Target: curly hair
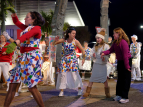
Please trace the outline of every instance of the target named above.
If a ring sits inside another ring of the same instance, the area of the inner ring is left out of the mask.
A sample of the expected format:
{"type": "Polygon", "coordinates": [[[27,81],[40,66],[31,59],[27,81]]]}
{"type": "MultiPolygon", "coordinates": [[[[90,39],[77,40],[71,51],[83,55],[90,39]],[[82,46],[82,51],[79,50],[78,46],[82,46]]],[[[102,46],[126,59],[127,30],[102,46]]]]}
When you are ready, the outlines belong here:
{"type": "Polygon", "coordinates": [[[118,46],[122,39],[124,39],[128,44],[129,46],[130,44],[130,42],[128,37],[122,28],[118,27],[119,28],[115,28],[114,31],[115,32],[119,34],[119,38],[118,39],[113,41],[114,44],[115,42],[118,46]]]}
{"type": "Polygon", "coordinates": [[[32,20],[33,19],[35,19],[33,23],[34,26],[43,26],[45,22],[44,18],[41,16],[41,14],[35,11],[31,12],[30,12],[32,20]]]}

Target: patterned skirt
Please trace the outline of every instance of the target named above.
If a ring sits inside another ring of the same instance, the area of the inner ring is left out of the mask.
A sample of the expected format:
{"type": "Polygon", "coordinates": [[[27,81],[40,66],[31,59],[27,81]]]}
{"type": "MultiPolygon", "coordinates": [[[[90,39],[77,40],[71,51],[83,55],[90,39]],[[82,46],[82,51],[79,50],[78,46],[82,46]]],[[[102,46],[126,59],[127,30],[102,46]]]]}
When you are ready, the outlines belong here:
{"type": "Polygon", "coordinates": [[[17,83],[22,82],[28,86],[30,88],[36,86],[34,85],[38,85],[36,84],[41,81],[43,77],[42,76],[41,68],[42,66],[42,58],[43,60],[40,50],[34,50],[32,51],[26,52],[22,54],[19,60],[19,62],[11,71],[10,69],[10,74],[11,74],[8,80],[6,80],[10,83],[17,83]]]}

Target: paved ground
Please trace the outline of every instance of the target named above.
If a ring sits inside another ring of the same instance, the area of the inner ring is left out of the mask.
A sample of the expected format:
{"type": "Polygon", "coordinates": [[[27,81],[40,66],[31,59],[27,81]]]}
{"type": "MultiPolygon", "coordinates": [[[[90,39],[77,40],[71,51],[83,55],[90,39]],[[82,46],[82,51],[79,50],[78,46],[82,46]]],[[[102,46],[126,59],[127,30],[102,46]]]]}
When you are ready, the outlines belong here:
{"type": "MultiPolygon", "coordinates": [[[[126,104],[120,104],[117,102],[112,101],[111,102],[112,98],[107,99],[105,98],[104,89],[104,85],[101,83],[94,83],[91,93],[91,94],[88,98],[84,99],[80,96],[77,96],[77,90],[67,89],[65,91],[65,96],[63,97],[58,97],[59,91],[60,90],[56,90],[54,86],[38,86],[38,88],[40,91],[42,95],[43,100],[45,105],[45,107],[143,107],[143,82],[132,82],[130,92],[129,94],[130,102],[126,104]]],[[[32,95],[28,92],[26,92],[27,88],[21,90],[24,92],[20,93],[20,96],[14,98],[14,99],[10,107],[38,107],[34,99],[29,96],[32,95]]],[[[112,79],[110,80],[108,80],[110,88],[111,96],[113,97],[115,96],[115,92],[116,80],[112,79]]],[[[4,100],[6,95],[6,88],[2,88],[1,90],[0,88],[0,107],[3,107],[4,100]]],[[[85,92],[85,89],[88,83],[88,81],[85,81],[83,82],[84,86],[83,88],[85,92]]]]}

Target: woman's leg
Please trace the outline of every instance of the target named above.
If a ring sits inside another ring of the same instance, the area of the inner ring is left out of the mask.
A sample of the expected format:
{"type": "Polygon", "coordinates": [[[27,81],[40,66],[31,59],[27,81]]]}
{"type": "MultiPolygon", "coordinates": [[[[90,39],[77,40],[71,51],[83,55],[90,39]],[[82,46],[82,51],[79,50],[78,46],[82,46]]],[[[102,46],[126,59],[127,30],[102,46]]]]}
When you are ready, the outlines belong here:
{"type": "Polygon", "coordinates": [[[17,96],[19,96],[19,93],[18,93],[20,85],[22,84],[20,83],[19,83],[16,88],[15,98],[17,96]]]}
{"type": "Polygon", "coordinates": [[[94,82],[89,82],[88,87],[92,87],[93,83],[94,82]]]}
{"type": "Polygon", "coordinates": [[[40,107],[44,107],[44,103],[43,102],[42,97],[36,86],[35,86],[31,88],[28,88],[31,93],[39,106],[40,107]]]}
{"type": "Polygon", "coordinates": [[[13,99],[16,91],[16,89],[19,84],[20,83],[10,83],[9,89],[6,95],[6,98],[4,103],[4,107],[9,107],[9,106],[13,99]]]}
{"type": "Polygon", "coordinates": [[[105,91],[105,94],[107,98],[110,98],[110,87],[109,89],[107,79],[104,83],[105,89],[104,87],[105,91]]]}
{"type": "Polygon", "coordinates": [[[88,97],[92,88],[93,82],[89,82],[88,87],[87,85],[86,91],[83,95],[83,97],[88,97]]]}
{"type": "Polygon", "coordinates": [[[107,79],[104,83],[104,85],[107,89],[108,88],[108,84],[107,79]]]}

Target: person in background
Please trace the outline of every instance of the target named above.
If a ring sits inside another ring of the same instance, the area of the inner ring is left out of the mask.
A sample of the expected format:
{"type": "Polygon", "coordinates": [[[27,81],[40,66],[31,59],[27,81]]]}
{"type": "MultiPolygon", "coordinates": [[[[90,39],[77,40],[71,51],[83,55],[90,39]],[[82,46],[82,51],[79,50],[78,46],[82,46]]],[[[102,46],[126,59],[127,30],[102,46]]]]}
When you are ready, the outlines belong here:
{"type": "Polygon", "coordinates": [[[108,44],[111,48],[112,42],[113,44],[112,38],[110,35],[108,38],[108,44]]]}
{"type": "MultiPolygon", "coordinates": [[[[48,76],[50,76],[49,71],[50,73],[49,69],[50,71],[50,63],[48,55],[44,55],[44,62],[42,66],[42,69],[41,70],[44,76],[43,79],[43,84],[41,85],[48,85],[49,84],[48,81],[50,77],[48,76]]],[[[50,80],[49,82],[51,82],[50,80]]]]}
{"type": "Polygon", "coordinates": [[[135,35],[131,36],[131,38],[133,43],[131,43],[130,48],[130,50],[132,58],[132,70],[131,68],[132,74],[132,80],[137,80],[137,81],[141,80],[141,76],[140,63],[140,59],[141,55],[140,57],[141,48],[141,44],[137,42],[138,37],[135,35]]]}
{"type": "MultiPolygon", "coordinates": [[[[1,78],[1,74],[2,72],[6,82],[9,77],[9,70],[11,69],[12,61],[12,57],[14,53],[13,51],[11,54],[7,54],[6,52],[7,48],[3,48],[8,45],[10,44],[7,42],[6,43],[7,40],[5,36],[3,35],[1,35],[0,38],[1,42],[0,43],[0,76],[1,78]]],[[[9,83],[7,83],[7,90],[5,91],[8,91],[9,87],[9,83]]]]}
{"type": "MultiPolygon", "coordinates": [[[[53,67],[53,63],[50,61],[49,54],[49,37],[46,37],[45,40],[46,45],[45,50],[44,57],[47,64],[49,63],[50,64],[47,72],[49,74],[45,74],[47,75],[46,79],[47,78],[49,82],[48,85],[55,85],[54,76],[55,71],[55,67],[53,67]],[[47,63],[47,61],[48,61],[48,62],[47,63]]],[[[44,76],[44,78],[45,78],[45,77],[44,76]]]]}
{"type": "MultiPolygon", "coordinates": [[[[91,49],[92,48],[88,47],[88,42],[84,41],[84,48],[83,46],[85,53],[85,62],[83,66],[81,66],[81,69],[80,72],[81,70],[82,76],[83,81],[85,78],[85,72],[89,71],[91,76],[91,56],[90,55],[91,49]]],[[[82,60],[82,55],[81,58],[82,60]]],[[[80,67],[78,68],[80,69],[80,67]]]]}
{"type": "Polygon", "coordinates": [[[101,58],[106,55],[108,55],[114,52],[115,52],[118,63],[117,64],[117,69],[118,73],[117,78],[116,93],[116,97],[113,98],[114,101],[119,101],[121,103],[125,103],[129,102],[128,94],[129,92],[131,80],[131,71],[132,61],[130,52],[129,48],[130,42],[128,37],[122,28],[119,27],[119,28],[114,29],[114,41],[110,49],[106,51],[103,51],[101,54],[101,58]]]}

